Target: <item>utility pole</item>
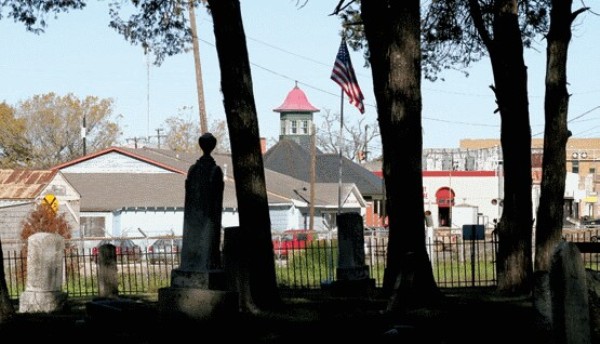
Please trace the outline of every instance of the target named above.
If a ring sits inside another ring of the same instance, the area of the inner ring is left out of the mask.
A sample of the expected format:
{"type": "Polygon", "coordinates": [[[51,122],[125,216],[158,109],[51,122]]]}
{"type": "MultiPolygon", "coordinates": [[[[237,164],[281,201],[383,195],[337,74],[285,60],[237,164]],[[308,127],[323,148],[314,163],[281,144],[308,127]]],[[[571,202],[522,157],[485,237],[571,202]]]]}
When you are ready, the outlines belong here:
{"type": "Polygon", "coordinates": [[[366,163],[368,160],[368,154],[367,143],[368,145],[367,131],[369,127],[368,123],[366,126],[365,124],[365,132],[364,143],[364,147],[363,158],[366,163]]]}
{"type": "Polygon", "coordinates": [[[127,138],[126,141],[128,142],[133,141],[134,143],[134,148],[137,149],[138,147],[138,141],[147,141],[147,138],[134,137],[132,138],[127,138]]]}
{"type": "Polygon", "coordinates": [[[161,143],[160,145],[161,140],[160,142],[161,137],[161,133],[163,130],[162,128],[158,128],[156,129],[157,135],[156,134],[157,140],[157,148],[160,149],[161,143]]]}
{"type": "Polygon", "coordinates": [[[192,36],[193,50],[194,55],[195,71],[197,87],[200,122],[200,135],[208,132],[207,123],[207,118],[206,114],[204,96],[203,89],[202,74],[199,50],[198,38],[196,24],[195,8],[194,1],[189,1],[189,10],[190,24],[192,36]]]}
{"type": "Polygon", "coordinates": [[[310,133],[311,141],[310,139],[311,145],[311,151],[310,174],[310,193],[309,216],[309,228],[311,231],[314,230],[314,220],[315,206],[314,204],[315,200],[315,196],[316,170],[316,138],[315,127],[314,122],[311,127],[311,135],[310,133]]]}
{"type": "Polygon", "coordinates": [[[83,156],[87,155],[86,154],[86,116],[84,112],[82,122],[81,136],[82,138],[83,156]]]}

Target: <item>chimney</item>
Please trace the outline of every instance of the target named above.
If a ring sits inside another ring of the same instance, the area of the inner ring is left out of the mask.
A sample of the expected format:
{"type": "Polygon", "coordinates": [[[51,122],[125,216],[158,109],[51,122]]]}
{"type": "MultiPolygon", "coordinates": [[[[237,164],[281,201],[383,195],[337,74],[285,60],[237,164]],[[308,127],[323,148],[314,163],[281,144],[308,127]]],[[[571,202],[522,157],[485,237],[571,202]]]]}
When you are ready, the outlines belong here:
{"type": "Polygon", "coordinates": [[[262,137],[260,138],[261,150],[261,154],[265,154],[267,149],[266,146],[266,138],[262,137]]]}

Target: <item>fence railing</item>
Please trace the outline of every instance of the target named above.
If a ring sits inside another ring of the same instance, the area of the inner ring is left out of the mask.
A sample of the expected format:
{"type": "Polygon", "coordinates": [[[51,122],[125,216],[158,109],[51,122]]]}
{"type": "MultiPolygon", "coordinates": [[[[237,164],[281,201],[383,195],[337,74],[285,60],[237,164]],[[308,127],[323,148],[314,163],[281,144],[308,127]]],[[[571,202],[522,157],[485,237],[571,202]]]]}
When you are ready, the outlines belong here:
{"type": "MultiPolygon", "coordinates": [[[[435,238],[426,243],[434,277],[439,288],[495,286],[497,282],[495,261],[497,244],[492,238],[481,240],[464,240],[456,236],[444,236],[435,238]]],[[[295,290],[318,289],[336,279],[338,249],[336,240],[325,239],[313,241],[302,247],[291,246],[285,255],[274,256],[277,282],[280,289],[295,290]]],[[[120,295],[154,294],[161,288],[170,286],[171,270],[178,266],[179,252],[175,251],[162,253],[162,259],[148,259],[149,253],[143,249],[133,256],[123,253],[117,256],[117,264],[119,283],[118,291],[120,295]]],[[[96,256],[89,250],[69,249],[64,252],[64,290],[71,297],[98,296],[98,280],[96,256]]],[[[365,264],[369,267],[370,277],[374,279],[376,287],[382,287],[386,264],[387,238],[365,238],[365,264]]],[[[10,297],[16,299],[25,290],[26,280],[26,269],[24,259],[17,251],[4,252],[4,271],[10,297]]],[[[600,253],[582,253],[586,268],[600,270],[600,253]]],[[[591,234],[565,236],[565,240],[576,242],[592,242],[599,236],[591,234]]]]}

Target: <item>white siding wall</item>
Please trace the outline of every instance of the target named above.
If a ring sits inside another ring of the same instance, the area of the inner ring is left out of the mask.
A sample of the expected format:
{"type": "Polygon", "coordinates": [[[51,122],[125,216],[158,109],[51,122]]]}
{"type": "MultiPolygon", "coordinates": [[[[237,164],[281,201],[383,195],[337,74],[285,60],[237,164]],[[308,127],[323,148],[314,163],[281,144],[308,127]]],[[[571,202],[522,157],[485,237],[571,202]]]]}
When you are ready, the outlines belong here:
{"type": "Polygon", "coordinates": [[[437,221],[438,209],[436,197],[436,192],[441,188],[448,187],[455,191],[455,205],[464,203],[477,207],[479,212],[487,219],[485,225],[492,226],[492,222],[494,218],[499,218],[500,207],[492,204],[492,199],[498,199],[503,191],[499,187],[499,177],[495,176],[487,177],[476,177],[472,176],[464,177],[451,176],[437,177],[424,176],[423,180],[424,186],[424,197],[425,209],[432,211],[433,218],[436,226],[438,225],[437,221]]]}
{"type": "Polygon", "coordinates": [[[61,172],[72,173],[144,173],[173,173],[164,169],[139,160],[137,160],[119,153],[114,152],[99,156],[93,159],[87,160],[65,168],[61,169],[61,172]]]}

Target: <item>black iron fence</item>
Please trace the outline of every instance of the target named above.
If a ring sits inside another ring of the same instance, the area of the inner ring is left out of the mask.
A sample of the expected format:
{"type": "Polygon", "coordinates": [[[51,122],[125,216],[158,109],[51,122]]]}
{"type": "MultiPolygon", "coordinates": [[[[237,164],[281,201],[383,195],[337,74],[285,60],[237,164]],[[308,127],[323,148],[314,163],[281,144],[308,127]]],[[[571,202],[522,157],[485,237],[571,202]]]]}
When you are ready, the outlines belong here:
{"type": "MultiPolygon", "coordinates": [[[[446,235],[437,237],[427,242],[426,246],[430,259],[435,280],[440,288],[495,286],[497,282],[495,261],[497,244],[492,236],[479,240],[464,240],[460,235],[446,235]]],[[[277,283],[282,290],[303,290],[320,288],[336,279],[338,249],[336,240],[318,239],[301,246],[289,246],[285,255],[274,255],[276,271],[277,283]]],[[[124,295],[149,294],[157,293],[159,289],[170,285],[171,270],[179,265],[179,250],[166,250],[160,253],[141,249],[134,251],[124,251],[117,254],[117,261],[119,284],[119,294],[124,295]]],[[[70,297],[93,296],[98,295],[98,282],[96,253],[91,249],[67,249],[64,255],[64,290],[70,297]]],[[[364,241],[365,265],[369,267],[370,278],[374,278],[376,287],[381,287],[386,266],[387,238],[368,237],[364,241]]],[[[26,267],[25,260],[18,251],[6,251],[4,255],[4,265],[5,277],[11,299],[16,299],[25,290],[26,276],[26,267]]],[[[565,234],[564,239],[575,242],[598,242],[598,233],[587,231],[580,233],[565,234]]],[[[600,252],[582,253],[587,268],[600,270],[600,252]]]]}

